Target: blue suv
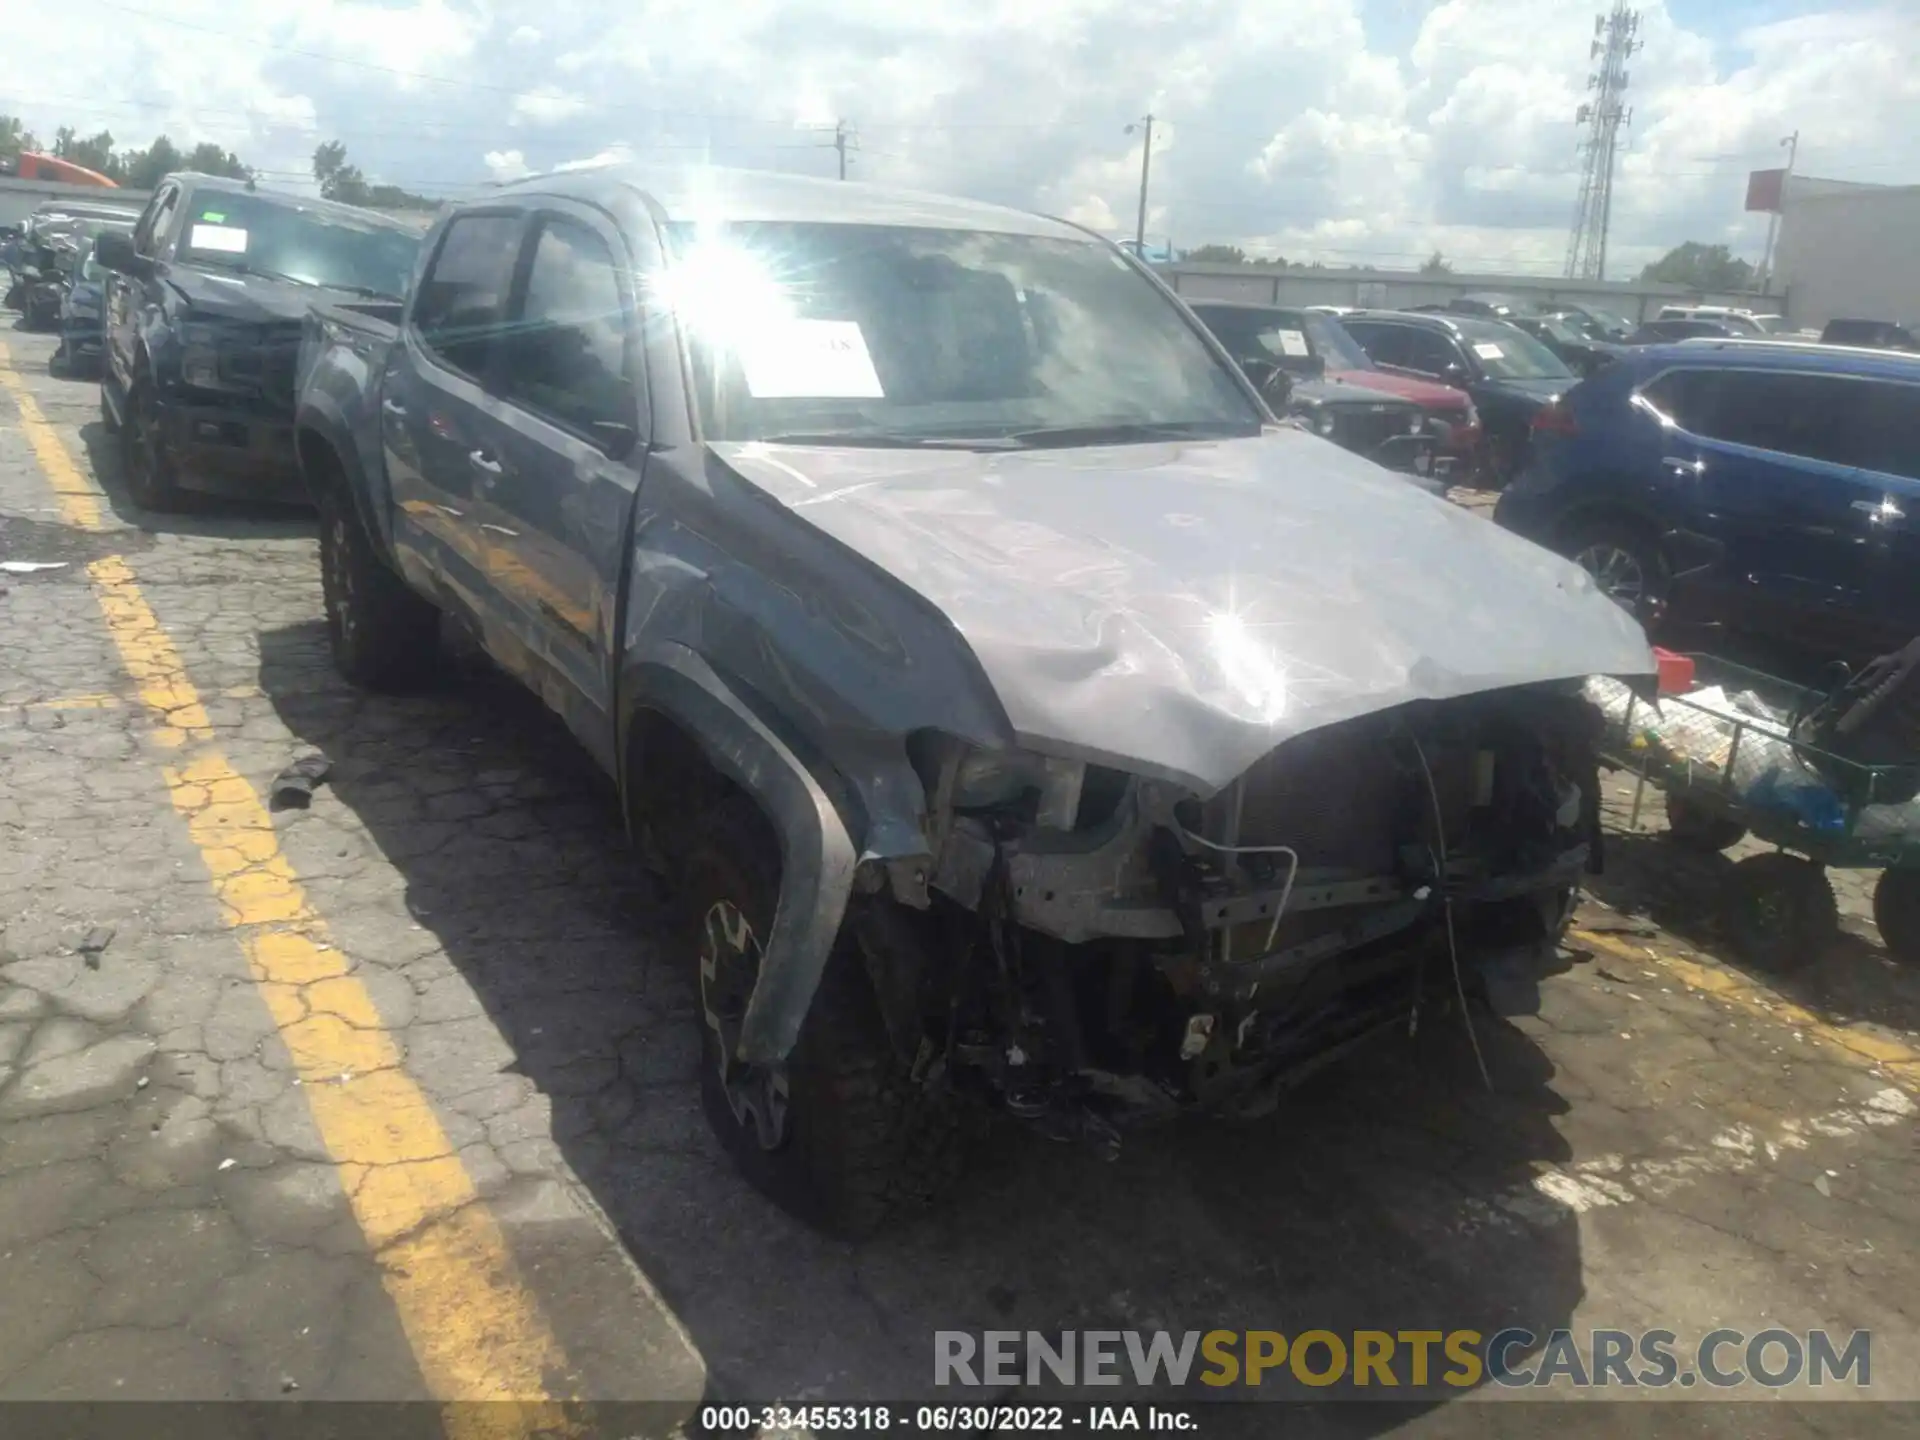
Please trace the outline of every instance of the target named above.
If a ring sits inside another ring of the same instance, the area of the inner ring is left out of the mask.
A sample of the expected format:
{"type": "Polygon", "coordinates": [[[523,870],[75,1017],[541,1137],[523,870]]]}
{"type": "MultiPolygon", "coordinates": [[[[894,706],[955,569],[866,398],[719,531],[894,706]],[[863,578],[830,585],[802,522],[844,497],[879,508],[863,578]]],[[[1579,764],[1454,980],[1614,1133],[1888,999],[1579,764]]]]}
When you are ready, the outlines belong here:
{"type": "Polygon", "coordinates": [[[1709,624],[1827,656],[1856,657],[1882,652],[1920,635],[1920,357],[1788,342],[1694,340],[1625,351],[1619,362],[1570,390],[1534,417],[1529,464],[1497,504],[1497,523],[1581,562],[1604,588],[1652,627],[1709,624]]]}

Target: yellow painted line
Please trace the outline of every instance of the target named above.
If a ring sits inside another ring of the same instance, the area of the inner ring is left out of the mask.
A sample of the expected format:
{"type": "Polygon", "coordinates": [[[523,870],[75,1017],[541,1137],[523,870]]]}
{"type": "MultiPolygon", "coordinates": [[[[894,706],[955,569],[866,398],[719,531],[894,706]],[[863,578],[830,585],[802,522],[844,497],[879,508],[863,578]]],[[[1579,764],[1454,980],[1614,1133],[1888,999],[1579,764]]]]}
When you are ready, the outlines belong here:
{"type": "MultiPolygon", "coordinates": [[[[19,702],[19,708],[38,711],[74,711],[115,709],[129,703],[124,697],[109,692],[50,697],[45,699],[19,702]]],[[[262,692],[257,687],[235,686],[222,689],[219,693],[223,698],[236,699],[261,698],[262,692]]]]}
{"type": "Polygon", "coordinates": [[[60,512],[69,525],[86,530],[102,530],[104,496],[76,466],[56,431],[46,420],[23,379],[13,370],[6,346],[0,342],[0,384],[9,390],[22,419],[22,425],[45,478],[55,493],[60,512]]]}
{"type": "Polygon", "coordinates": [[[1694,991],[1714,997],[1731,1006],[1799,1030],[1841,1051],[1844,1059],[1861,1067],[1880,1070],[1909,1090],[1920,1094],[1920,1051],[1902,1041],[1858,1028],[1835,1025],[1732,968],[1707,965],[1649,947],[1637,948],[1611,936],[1573,927],[1568,934],[1581,943],[1631,963],[1657,965],[1694,991]]]}
{"type": "MultiPolygon", "coordinates": [[[[342,1175],[344,1188],[429,1389],[445,1405],[445,1426],[463,1439],[574,1433],[566,1391],[571,1369],[536,1299],[523,1282],[503,1235],[422,1091],[403,1069],[402,1055],[365,987],[349,969],[278,843],[271,817],[258,792],[221,754],[185,664],[123,559],[114,555],[87,567],[109,632],[151,718],[155,740],[181,757],[161,770],[172,801],[206,863],[217,900],[293,1060],[318,1132],[342,1175]],[[518,1405],[474,1405],[474,1401],[518,1401],[518,1405]]],[[[72,524],[98,515],[98,499],[0,352],[0,381],[13,393],[31,442],[72,524]]]]}

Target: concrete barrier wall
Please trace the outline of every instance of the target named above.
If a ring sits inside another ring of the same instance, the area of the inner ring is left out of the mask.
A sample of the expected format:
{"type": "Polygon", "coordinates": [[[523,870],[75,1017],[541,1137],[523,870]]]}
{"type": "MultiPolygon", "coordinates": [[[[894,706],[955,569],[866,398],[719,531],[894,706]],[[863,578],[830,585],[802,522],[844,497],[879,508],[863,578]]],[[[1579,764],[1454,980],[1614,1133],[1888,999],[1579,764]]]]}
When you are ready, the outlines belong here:
{"type": "Polygon", "coordinates": [[[1586,303],[1605,308],[1630,320],[1651,319],[1662,306],[1676,304],[1719,304],[1787,314],[1785,292],[1764,296],[1694,291],[1671,285],[1587,282],[1531,276],[1469,275],[1429,276],[1407,271],[1333,270],[1292,267],[1177,262],[1153,267],[1178,293],[1191,298],[1292,306],[1331,305],[1392,309],[1442,303],[1466,293],[1489,292],[1516,295],[1549,309],[1554,302],[1586,303]]]}
{"type": "Polygon", "coordinates": [[[122,206],[137,211],[145,205],[151,193],[147,191],[70,184],[43,180],[22,180],[11,177],[0,177],[0,224],[20,224],[44,203],[55,200],[122,206]]]}

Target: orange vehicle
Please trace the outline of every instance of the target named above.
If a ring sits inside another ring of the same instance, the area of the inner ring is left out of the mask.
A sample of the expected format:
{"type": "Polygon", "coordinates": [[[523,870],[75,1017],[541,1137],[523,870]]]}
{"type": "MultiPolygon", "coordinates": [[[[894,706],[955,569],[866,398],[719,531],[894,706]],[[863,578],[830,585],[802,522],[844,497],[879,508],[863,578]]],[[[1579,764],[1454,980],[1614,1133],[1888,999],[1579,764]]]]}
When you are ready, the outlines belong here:
{"type": "Polygon", "coordinates": [[[38,179],[118,189],[117,182],[95,171],[66,160],[40,153],[23,151],[18,156],[12,173],[20,179],[38,179]]]}

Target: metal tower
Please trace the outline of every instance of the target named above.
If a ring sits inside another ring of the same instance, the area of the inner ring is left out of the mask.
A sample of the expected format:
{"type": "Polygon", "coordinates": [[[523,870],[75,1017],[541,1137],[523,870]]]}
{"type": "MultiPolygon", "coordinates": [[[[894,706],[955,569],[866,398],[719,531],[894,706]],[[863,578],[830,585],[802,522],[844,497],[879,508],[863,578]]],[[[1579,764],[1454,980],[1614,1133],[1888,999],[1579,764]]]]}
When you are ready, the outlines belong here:
{"type": "Polygon", "coordinates": [[[1568,278],[1604,279],[1618,132],[1631,118],[1631,111],[1621,103],[1629,83],[1628,58],[1644,44],[1636,38],[1641,15],[1628,8],[1626,0],[1616,0],[1610,13],[1596,17],[1589,55],[1598,62],[1586,85],[1595,97],[1579,107],[1575,120],[1587,128],[1581,142],[1583,171],[1578,204],[1570,236],[1565,272],[1568,278]]]}

